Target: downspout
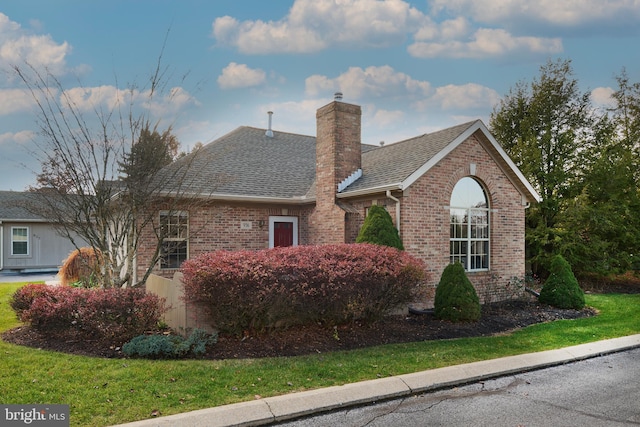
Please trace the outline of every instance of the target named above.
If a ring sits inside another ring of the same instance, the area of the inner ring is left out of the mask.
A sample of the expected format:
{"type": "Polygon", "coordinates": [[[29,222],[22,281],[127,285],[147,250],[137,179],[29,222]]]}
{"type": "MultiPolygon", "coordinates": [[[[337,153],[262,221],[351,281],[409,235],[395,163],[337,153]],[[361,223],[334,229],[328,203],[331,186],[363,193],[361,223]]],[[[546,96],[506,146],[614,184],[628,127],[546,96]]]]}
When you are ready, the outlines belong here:
{"type": "Polygon", "coordinates": [[[392,200],[396,203],[396,230],[397,228],[399,235],[400,233],[400,200],[391,195],[391,190],[387,190],[386,193],[386,197],[392,200]]]}

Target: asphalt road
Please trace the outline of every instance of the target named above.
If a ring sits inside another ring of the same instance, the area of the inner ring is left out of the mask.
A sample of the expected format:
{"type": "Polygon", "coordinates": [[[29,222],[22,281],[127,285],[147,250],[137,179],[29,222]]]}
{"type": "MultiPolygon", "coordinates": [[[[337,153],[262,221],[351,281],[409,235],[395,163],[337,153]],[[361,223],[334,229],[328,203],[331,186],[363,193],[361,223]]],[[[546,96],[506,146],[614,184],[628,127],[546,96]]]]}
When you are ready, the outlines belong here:
{"type": "Polygon", "coordinates": [[[516,427],[581,426],[640,426],[640,348],[563,365],[504,377],[454,388],[316,416],[276,425],[283,427],[361,426],[374,427],[436,426],[509,426],[516,427]]]}

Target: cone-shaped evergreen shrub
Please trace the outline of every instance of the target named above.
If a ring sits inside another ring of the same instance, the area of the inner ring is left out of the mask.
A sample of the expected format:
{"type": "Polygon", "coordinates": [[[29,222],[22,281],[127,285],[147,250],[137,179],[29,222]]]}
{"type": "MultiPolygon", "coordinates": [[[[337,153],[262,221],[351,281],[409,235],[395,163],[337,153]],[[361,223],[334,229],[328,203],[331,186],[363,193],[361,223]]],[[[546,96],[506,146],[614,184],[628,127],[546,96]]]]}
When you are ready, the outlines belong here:
{"type": "Polygon", "coordinates": [[[384,207],[376,205],[372,205],[356,239],[356,243],[368,243],[392,247],[402,250],[404,250],[403,244],[400,238],[398,231],[393,224],[392,218],[384,207]]]}
{"type": "Polygon", "coordinates": [[[434,304],[435,314],[437,318],[455,322],[470,321],[476,321],[480,319],[481,311],[480,302],[474,287],[466,275],[464,268],[461,263],[457,262],[447,266],[443,272],[439,284],[437,285],[434,304]]]}
{"type": "Polygon", "coordinates": [[[540,302],[560,308],[582,309],[585,305],[584,292],[580,287],[576,278],[573,273],[570,264],[560,255],[556,255],[552,260],[550,268],[550,274],[542,288],[539,298],[540,302]]]}

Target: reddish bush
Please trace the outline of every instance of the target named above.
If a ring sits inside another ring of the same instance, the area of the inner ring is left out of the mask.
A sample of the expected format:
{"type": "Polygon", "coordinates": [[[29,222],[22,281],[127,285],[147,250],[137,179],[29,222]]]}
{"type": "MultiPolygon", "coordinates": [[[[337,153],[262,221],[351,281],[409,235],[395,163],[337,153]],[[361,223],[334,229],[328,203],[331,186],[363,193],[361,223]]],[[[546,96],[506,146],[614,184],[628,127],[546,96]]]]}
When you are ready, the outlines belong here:
{"type": "Polygon", "coordinates": [[[22,318],[22,313],[30,308],[34,299],[48,294],[51,288],[51,287],[44,284],[28,284],[19,289],[15,292],[10,300],[10,305],[21,320],[22,318]]]}
{"type": "Polygon", "coordinates": [[[422,263],[410,255],[394,248],[369,244],[343,244],[339,245],[305,246],[272,249],[260,251],[242,251],[236,252],[220,251],[209,253],[183,263],[185,298],[188,302],[201,304],[208,310],[219,332],[239,333],[248,329],[267,329],[314,322],[338,324],[357,319],[367,321],[376,320],[398,306],[412,301],[422,282],[424,271],[422,263]]]}
{"type": "Polygon", "coordinates": [[[43,332],[53,335],[89,340],[100,339],[111,339],[122,343],[155,327],[160,317],[165,312],[164,302],[155,295],[145,293],[143,289],[95,289],[75,288],[63,286],[51,287],[44,285],[28,285],[17,290],[12,299],[11,305],[19,316],[20,320],[43,332]]]}

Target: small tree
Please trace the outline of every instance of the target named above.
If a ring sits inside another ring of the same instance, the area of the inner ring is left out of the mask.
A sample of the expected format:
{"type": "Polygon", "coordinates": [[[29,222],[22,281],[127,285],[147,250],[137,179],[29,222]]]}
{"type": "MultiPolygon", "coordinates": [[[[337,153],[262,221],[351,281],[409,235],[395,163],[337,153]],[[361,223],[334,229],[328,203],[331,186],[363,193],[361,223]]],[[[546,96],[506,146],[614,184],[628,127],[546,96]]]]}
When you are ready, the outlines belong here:
{"type": "Polygon", "coordinates": [[[368,243],[392,247],[402,250],[404,250],[403,244],[399,235],[398,231],[393,224],[392,218],[385,208],[377,205],[370,206],[367,216],[356,240],[356,243],[368,243]]]}
{"type": "Polygon", "coordinates": [[[468,321],[475,321],[480,320],[481,310],[479,298],[472,284],[469,280],[461,263],[457,262],[447,266],[443,272],[439,283],[436,289],[434,305],[436,317],[442,319],[455,322],[468,321]]]}
{"type": "Polygon", "coordinates": [[[88,100],[78,96],[78,90],[66,90],[58,78],[47,70],[39,70],[28,64],[12,67],[34,100],[40,133],[34,141],[33,156],[43,166],[25,209],[55,224],[60,235],[68,238],[77,249],[87,245],[101,255],[100,272],[97,282],[104,287],[137,286],[143,284],[158,261],[167,230],[158,223],[158,206],[171,213],[204,203],[204,199],[192,195],[189,168],[195,157],[195,151],[172,170],[165,169],[177,156],[179,144],[170,127],[165,131],[158,131],[159,118],[153,125],[151,105],[160,102],[169,103],[184,91],[172,88],[167,95],[166,69],[161,65],[161,55],[155,71],[150,77],[148,86],[142,88],[132,85],[126,90],[117,90],[115,102],[105,105],[92,102],[87,89],[80,90],[88,100]],[[135,258],[142,237],[149,228],[158,239],[154,254],[141,278],[136,275],[135,258]]]}
{"type": "Polygon", "coordinates": [[[539,302],[547,304],[560,308],[565,308],[582,309],[585,305],[584,293],[580,287],[576,278],[573,273],[570,264],[560,255],[556,255],[551,262],[550,274],[545,283],[540,293],[539,302]]]}

